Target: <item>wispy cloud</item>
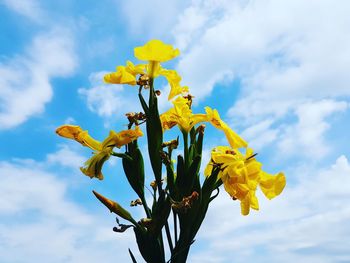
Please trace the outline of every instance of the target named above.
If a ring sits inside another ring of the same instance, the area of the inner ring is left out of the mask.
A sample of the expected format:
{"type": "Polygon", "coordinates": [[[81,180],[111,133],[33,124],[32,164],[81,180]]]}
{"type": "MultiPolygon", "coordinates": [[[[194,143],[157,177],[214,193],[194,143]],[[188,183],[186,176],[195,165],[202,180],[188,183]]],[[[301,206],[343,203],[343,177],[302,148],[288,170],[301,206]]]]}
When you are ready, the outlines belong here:
{"type": "Polygon", "coordinates": [[[120,119],[125,118],[125,124],[127,124],[127,120],[125,114],[129,112],[138,112],[143,111],[139,103],[137,95],[138,90],[137,87],[112,84],[107,84],[103,82],[103,77],[107,72],[102,71],[100,72],[95,72],[90,74],[89,79],[91,87],[85,88],[80,88],[78,92],[86,101],[87,106],[89,110],[104,118],[105,122],[105,126],[109,127],[111,121],[115,121],[120,119]]]}
{"type": "Polygon", "coordinates": [[[38,1],[36,0],[2,0],[3,4],[12,10],[30,19],[35,22],[41,22],[44,16],[44,13],[38,1]]]}
{"type": "Polygon", "coordinates": [[[53,93],[52,86],[50,82],[53,77],[66,77],[73,73],[77,65],[77,59],[74,52],[74,41],[68,30],[58,28],[46,33],[37,35],[29,46],[22,55],[16,56],[5,62],[0,64],[0,71],[1,75],[0,84],[0,129],[9,129],[18,126],[32,116],[43,112],[46,103],[51,100],[53,93]]]}
{"type": "Polygon", "coordinates": [[[44,164],[33,161],[18,160],[13,162],[5,161],[0,162],[1,180],[0,190],[1,194],[0,205],[0,214],[1,218],[0,227],[1,244],[0,249],[2,262],[99,262],[111,262],[115,261],[116,254],[121,262],[129,261],[127,250],[128,246],[136,252],[132,231],[119,235],[112,231],[111,216],[102,205],[94,214],[70,198],[71,194],[68,183],[60,178],[59,174],[46,171],[50,164],[44,164]]]}
{"type": "MultiPolygon", "coordinates": [[[[350,94],[349,84],[350,50],[349,27],[350,19],[344,10],[350,4],[344,1],[336,6],[328,0],[315,2],[295,1],[273,1],[194,1],[183,13],[173,31],[175,42],[186,50],[177,67],[182,74],[184,83],[190,87],[197,100],[204,100],[210,95],[216,85],[237,79],[241,84],[239,90],[231,88],[233,103],[228,113],[232,123],[240,125],[245,130],[243,134],[252,134],[252,126],[259,130],[260,140],[253,143],[261,148],[282,138],[288,133],[288,138],[291,138],[289,131],[299,129],[299,134],[312,134],[308,137],[322,138],[329,125],[325,120],[326,116],[322,117],[308,115],[302,108],[312,102],[315,108],[324,106],[324,101],[330,99],[337,105],[344,105],[350,94]],[[322,125],[321,129],[307,129],[306,125],[300,125],[306,117],[311,124],[322,125]],[[191,26],[186,26],[186,21],[192,21],[191,26]]],[[[325,145],[320,145],[320,157],[327,152],[325,145]]],[[[346,106],[340,110],[333,110],[333,114],[347,110],[346,106]]],[[[229,88],[227,84],[219,88],[229,88]]],[[[312,146],[310,141],[306,147],[312,146]]]]}

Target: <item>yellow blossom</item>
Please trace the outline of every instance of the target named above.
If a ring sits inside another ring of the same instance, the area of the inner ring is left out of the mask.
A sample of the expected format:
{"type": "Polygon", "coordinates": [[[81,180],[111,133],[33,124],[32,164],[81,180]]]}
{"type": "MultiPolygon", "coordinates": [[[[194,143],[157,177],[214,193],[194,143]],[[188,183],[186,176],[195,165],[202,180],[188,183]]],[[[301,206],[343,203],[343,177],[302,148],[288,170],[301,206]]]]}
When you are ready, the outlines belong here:
{"type": "Polygon", "coordinates": [[[164,113],[160,116],[161,121],[163,130],[169,129],[176,125],[178,125],[181,130],[188,133],[194,125],[200,122],[206,121],[206,114],[193,114],[188,103],[187,99],[180,96],[173,101],[174,107],[170,109],[164,113]]]}
{"type": "Polygon", "coordinates": [[[75,140],[85,146],[97,151],[101,149],[101,143],[98,141],[92,138],[88,133],[88,131],[83,131],[80,126],[66,124],[61,126],[56,129],[56,133],[61,136],[67,138],[75,140]]]}
{"type": "Polygon", "coordinates": [[[134,56],[140,60],[147,61],[165,62],[172,59],[176,57],[181,53],[178,49],[174,49],[171,45],[164,44],[162,41],[158,40],[151,40],[148,42],[143,46],[137,47],[134,50],[134,56]]]}
{"type": "Polygon", "coordinates": [[[205,107],[206,113],[207,113],[208,121],[215,127],[223,131],[228,141],[232,148],[236,148],[247,147],[248,143],[244,140],[237,134],[221,119],[219,114],[217,110],[215,108],[214,110],[209,107],[205,107]]]}
{"type": "Polygon", "coordinates": [[[252,149],[248,148],[244,156],[239,150],[224,146],[219,146],[214,148],[211,155],[211,159],[204,172],[205,176],[210,176],[215,166],[217,166],[220,170],[218,176],[218,178],[222,180],[226,192],[234,199],[240,200],[241,204],[241,213],[248,216],[250,208],[257,210],[259,209],[258,199],[256,198],[255,193],[258,186],[260,187],[265,196],[270,200],[280,194],[285,186],[286,182],[284,174],[280,173],[276,176],[272,176],[261,170],[261,163],[256,160],[252,149]]]}
{"type": "Polygon", "coordinates": [[[165,62],[174,58],[178,56],[181,52],[177,49],[175,49],[170,45],[165,44],[159,40],[152,40],[148,42],[143,46],[137,47],[134,49],[134,53],[135,57],[139,59],[139,60],[148,61],[147,72],[150,78],[154,78],[158,76],[160,72],[161,68],[160,66],[160,62],[165,62]]]}

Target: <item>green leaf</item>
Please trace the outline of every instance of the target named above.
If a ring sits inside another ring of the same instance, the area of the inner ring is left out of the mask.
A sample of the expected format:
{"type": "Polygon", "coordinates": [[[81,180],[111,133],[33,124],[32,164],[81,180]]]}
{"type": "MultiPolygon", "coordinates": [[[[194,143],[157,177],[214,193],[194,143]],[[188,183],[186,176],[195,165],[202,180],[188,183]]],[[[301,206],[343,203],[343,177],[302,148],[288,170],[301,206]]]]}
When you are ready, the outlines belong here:
{"type": "Polygon", "coordinates": [[[134,228],[134,231],[139,250],[142,256],[145,260],[146,262],[151,263],[164,263],[165,261],[164,254],[161,249],[158,239],[150,235],[148,232],[142,231],[138,228],[134,228]]]}

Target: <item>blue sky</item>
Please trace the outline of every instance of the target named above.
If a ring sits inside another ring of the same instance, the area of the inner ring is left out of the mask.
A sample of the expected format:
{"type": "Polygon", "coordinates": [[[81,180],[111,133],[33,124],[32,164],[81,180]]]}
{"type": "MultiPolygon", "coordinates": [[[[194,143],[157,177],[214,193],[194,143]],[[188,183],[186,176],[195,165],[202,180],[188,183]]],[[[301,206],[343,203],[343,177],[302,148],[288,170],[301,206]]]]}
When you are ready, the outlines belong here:
{"type": "MultiPolygon", "coordinates": [[[[259,194],[260,212],[253,211],[247,218],[240,215],[238,202],[233,202],[223,190],[214,202],[192,249],[189,262],[350,262],[348,246],[350,242],[350,165],[349,161],[350,103],[350,22],[348,1],[262,0],[258,1],[224,0],[163,1],[159,0],[140,1],[132,0],[78,1],[0,0],[0,7],[0,207],[0,248],[1,262],[123,262],[129,262],[127,247],[137,252],[132,231],[119,235],[113,232],[114,218],[90,193],[94,189],[126,206],[135,196],[130,192],[118,160],[112,160],[104,167],[105,181],[91,180],[80,173],[79,168],[90,155],[90,151],[55,135],[54,128],[65,123],[77,124],[88,130],[95,138],[103,139],[111,129],[120,130],[125,128],[124,113],[139,110],[135,88],[127,86],[111,86],[103,84],[100,77],[128,59],[137,62],[133,57],[133,48],[156,37],[181,49],[181,56],[164,67],[177,69],[195,97],[194,112],[203,112],[206,105],[217,108],[225,120],[248,141],[258,153],[266,171],[273,173],[284,171],[287,177],[287,186],[282,195],[269,202],[259,194]]],[[[208,161],[211,147],[226,143],[221,134],[208,127],[204,152],[208,161]]],[[[166,110],[170,105],[163,96],[160,100],[161,111],[166,110]]],[[[166,95],[168,87],[161,79],[157,85],[166,95]]],[[[142,210],[133,207],[134,217],[142,217],[142,210]]]]}

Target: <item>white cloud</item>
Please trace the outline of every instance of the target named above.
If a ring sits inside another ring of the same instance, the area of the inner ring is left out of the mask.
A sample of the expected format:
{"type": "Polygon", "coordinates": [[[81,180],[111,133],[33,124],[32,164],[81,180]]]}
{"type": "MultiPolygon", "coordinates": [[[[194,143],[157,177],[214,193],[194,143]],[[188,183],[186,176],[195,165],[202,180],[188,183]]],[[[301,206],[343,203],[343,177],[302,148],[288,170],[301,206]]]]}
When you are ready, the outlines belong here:
{"type": "Polygon", "coordinates": [[[142,3],[137,0],[130,0],[128,1],[116,1],[116,7],[120,10],[120,14],[125,18],[128,25],[128,29],[132,32],[134,36],[148,37],[152,38],[161,38],[169,35],[168,33],[169,29],[175,24],[180,10],[185,4],[185,2],[173,0],[168,1],[156,0],[151,0],[146,3],[142,3]]]}
{"type": "Polygon", "coordinates": [[[0,63],[0,72],[1,76],[0,83],[0,129],[9,129],[18,126],[32,116],[43,112],[46,103],[51,100],[53,93],[50,81],[52,77],[64,77],[68,76],[74,72],[77,63],[73,48],[74,43],[68,31],[61,29],[55,29],[50,32],[36,36],[23,55],[17,56],[4,63],[0,63]]]}
{"type": "Polygon", "coordinates": [[[298,118],[298,123],[288,126],[279,139],[278,146],[285,156],[294,153],[298,154],[302,153],[317,159],[327,154],[329,150],[329,147],[326,143],[323,136],[330,127],[329,123],[325,119],[334,113],[345,111],[348,107],[348,103],[343,101],[325,100],[313,102],[308,102],[300,104],[296,107],[295,113],[298,118]]]}
{"type": "Polygon", "coordinates": [[[0,191],[2,195],[0,202],[0,229],[1,243],[0,250],[2,262],[101,262],[114,262],[116,254],[121,262],[126,262],[130,260],[127,251],[128,246],[135,252],[137,252],[132,231],[118,235],[112,231],[111,215],[102,207],[95,212],[88,211],[69,198],[72,194],[71,190],[66,182],[60,179],[59,175],[47,172],[41,163],[17,160],[17,162],[0,162],[1,180],[0,191]]]}
{"type": "Polygon", "coordinates": [[[79,94],[80,94],[86,97],[88,107],[92,112],[96,112],[99,116],[110,117],[111,115],[119,113],[127,104],[123,99],[121,94],[124,90],[123,85],[112,85],[103,83],[103,76],[108,72],[98,72],[90,74],[89,79],[90,83],[92,87],[88,89],[82,88],[78,90],[79,94]]]}
{"type": "Polygon", "coordinates": [[[47,155],[47,162],[50,164],[58,164],[62,166],[69,167],[75,169],[82,166],[83,164],[86,160],[86,158],[80,155],[75,151],[71,149],[68,145],[60,145],[59,149],[57,152],[53,153],[47,155]]]}
{"type": "Polygon", "coordinates": [[[20,14],[27,17],[32,20],[38,22],[42,19],[43,15],[44,15],[38,1],[34,0],[2,0],[3,4],[7,6],[7,7],[20,14]]]}
{"type": "Polygon", "coordinates": [[[105,84],[103,81],[103,77],[107,72],[102,71],[90,74],[89,78],[91,86],[90,88],[81,88],[78,90],[79,94],[83,96],[86,100],[87,105],[89,109],[105,119],[105,126],[109,127],[111,122],[124,117],[126,125],[128,122],[125,116],[126,113],[131,112],[138,112],[142,111],[137,94],[139,89],[135,86],[127,86],[112,84],[105,84]]]}
{"type": "MultiPolygon", "coordinates": [[[[332,166],[327,169],[317,171],[313,169],[300,175],[300,169],[294,169],[297,184],[288,183],[286,188],[282,195],[271,201],[267,201],[264,197],[259,196],[261,212],[252,212],[248,217],[239,216],[239,203],[231,200],[223,192],[209,210],[208,215],[198,237],[198,248],[205,244],[207,252],[206,258],[219,257],[216,262],[249,262],[253,261],[264,262],[293,262],[297,261],[318,262],[345,262],[350,260],[350,254],[347,247],[350,229],[348,222],[350,218],[350,210],[346,205],[350,199],[348,188],[350,181],[350,164],[345,156],[340,156],[332,166]]],[[[202,250],[192,253],[190,262],[213,262],[203,259],[202,250]]],[[[294,174],[289,173],[288,177],[292,178],[294,174]]]]}
{"type": "MultiPolygon", "coordinates": [[[[350,19],[346,11],[350,7],[348,2],[342,1],[336,5],[331,1],[325,0],[314,2],[298,0],[282,1],[275,0],[253,1],[194,1],[183,13],[173,31],[176,43],[185,50],[177,67],[183,77],[183,84],[189,85],[197,100],[202,100],[212,93],[215,84],[227,83],[227,79],[235,79],[241,81],[240,91],[232,89],[232,93],[239,93],[238,98],[229,111],[229,116],[234,124],[239,124],[246,129],[243,134],[252,135],[251,125],[259,129],[259,138],[253,143],[261,148],[281,137],[286,131],[296,128],[293,122],[290,128],[284,119],[296,116],[300,121],[304,118],[298,109],[310,101],[321,102],[325,99],[333,100],[335,104],[342,103],[350,95],[348,67],[350,69],[350,48],[349,27],[350,19]],[[186,21],[192,21],[190,26],[186,26],[186,21]]],[[[327,129],[313,129],[314,136],[320,138],[327,129]]],[[[328,124],[321,118],[318,123],[328,124]]],[[[227,84],[220,88],[228,88],[227,84]]],[[[313,132],[309,129],[304,132],[313,132]]]]}

